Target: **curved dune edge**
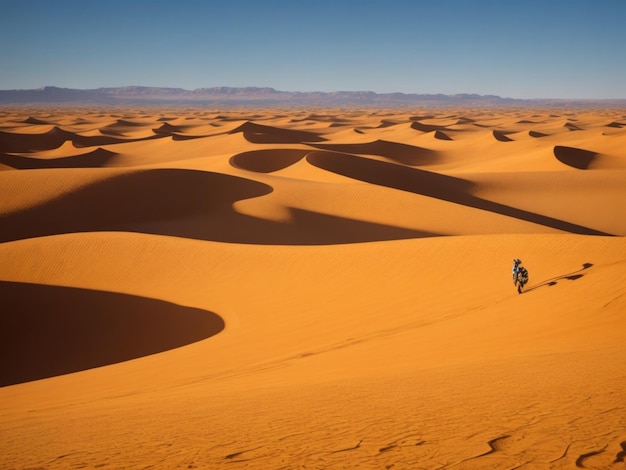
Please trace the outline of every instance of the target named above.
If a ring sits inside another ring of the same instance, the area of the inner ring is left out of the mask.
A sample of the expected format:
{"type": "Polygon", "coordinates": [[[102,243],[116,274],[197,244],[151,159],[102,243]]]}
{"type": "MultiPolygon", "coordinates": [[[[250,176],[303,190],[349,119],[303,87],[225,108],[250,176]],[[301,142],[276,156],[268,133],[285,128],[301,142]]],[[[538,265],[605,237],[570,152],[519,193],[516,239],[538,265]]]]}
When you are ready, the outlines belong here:
{"type": "Polygon", "coordinates": [[[514,140],[507,136],[507,133],[501,131],[493,130],[492,133],[493,138],[498,141],[503,142],[510,142],[514,140]]]}
{"type": "Polygon", "coordinates": [[[50,158],[37,158],[7,154],[0,154],[0,163],[15,169],[39,169],[62,168],[89,168],[104,167],[111,163],[117,154],[111,151],[99,147],[94,150],[82,154],[64,157],[50,158]]]}
{"type": "Polygon", "coordinates": [[[292,207],[285,208],[290,214],[290,222],[283,223],[243,214],[233,208],[235,202],[268,195],[274,190],[270,185],[236,176],[205,171],[173,169],[149,169],[115,174],[82,187],[70,189],[63,196],[0,216],[3,229],[0,233],[0,242],[77,232],[122,231],[172,236],[200,240],[272,245],[281,244],[306,245],[339,244],[436,236],[441,234],[426,230],[417,230],[292,207]]]}
{"type": "Polygon", "coordinates": [[[453,140],[451,137],[442,131],[440,130],[435,130],[433,135],[435,139],[450,141],[453,140]]]}
{"type": "Polygon", "coordinates": [[[396,162],[402,164],[412,166],[425,166],[434,164],[440,160],[436,151],[412,145],[382,140],[381,139],[372,142],[348,144],[312,144],[313,147],[324,150],[350,154],[361,154],[379,156],[396,162]]]}
{"type": "Polygon", "coordinates": [[[597,153],[587,150],[577,148],[562,146],[555,146],[553,150],[555,157],[561,162],[571,167],[578,169],[588,169],[597,157],[597,153]]]}
{"type": "Polygon", "coordinates": [[[57,126],[46,132],[38,134],[25,134],[0,131],[0,152],[13,153],[24,153],[48,150],[57,149],[67,141],[71,141],[75,146],[80,147],[101,146],[125,142],[129,139],[109,135],[91,136],[83,136],[77,133],[64,130],[57,126]]]}
{"type": "MultiPolygon", "coordinates": [[[[378,156],[402,164],[412,166],[427,166],[439,162],[438,152],[416,146],[381,140],[368,143],[340,144],[311,144],[312,147],[333,153],[360,154],[378,156]]],[[[245,152],[232,156],[230,161],[233,166],[250,171],[265,173],[270,173],[284,169],[299,162],[310,153],[316,153],[316,151],[301,149],[268,149],[245,152]]]]}
{"type": "MultiPolygon", "coordinates": [[[[129,230],[142,231],[142,223],[172,220],[183,217],[201,214],[233,214],[232,203],[238,200],[261,196],[272,192],[272,187],[262,183],[224,174],[201,171],[173,169],[153,169],[116,174],[108,178],[74,190],[57,198],[0,218],[7,228],[0,233],[0,241],[5,241],[64,233],[109,230],[125,227],[129,230]]],[[[170,226],[171,230],[165,229],[164,234],[202,238],[203,228],[212,228],[211,224],[197,224],[189,227],[184,225],[178,228],[170,226]]]]}
{"type": "Polygon", "coordinates": [[[0,317],[0,387],[96,368],[170,350],[214,336],[223,330],[225,325],[223,319],[214,313],[202,309],[186,307],[159,300],[103,291],[17,282],[0,281],[0,296],[3,300],[3,308],[0,317]]]}
{"type": "Polygon", "coordinates": [[[230,134],[239,133],[243,133],[245,139],[252,143],[266,143],[281,144],[307,142],[319,142],[325,140],[324,138],[315,133],[307,131],[274,127],[275,126],[262,125],[248,121],[229,132],[230,134]]]}
{"type": "Polygon", "coordinates": [[[284,169],[296,163],[305,157],[309,150],[295,149],[267,149],[265,150],[257,150],[239,153],[230,158],[230,164],[238,168],[261,173],[270,173],[284,169]]]}
{"type": "Polygon", "coordinates": [[[608,155],[580,148],[563,146],[555,146],[553,150],[554,155],[558,161],[570,167],[580,170],[586,170],[621,169],[626,168],[626,160],[623,155],[616,154],[612,155],[608,155]]]}
{"type": "Polygon", "coordinates": [[[478,197],[472,193],[472,182],[463,179],[416,168],[411,168],[352,155],[327,152],[312,152],[305,157],[309,163],[320,168],[365,182],[430,197],[465,206],[488,211],[572,233],[592,235],[612,235],[602,231],[572,223],[559,219],[524,210],[478,197]]]}
{"type": "Polygon", "coordinates": [[[52,122],[44,120],[31,116],[29,116],[29,117],[20,122],[22,122],[27,124],[42,125],[48,125],[53,124],[52,122]]]}
{"type": "Polygon", "coordinates": [[[413,129],[424,132],[431,132],[439,130],[444,131],[449,130],[448,126],[439,125],[433,124],[426,124],[419,121],[420,120],[416,120],[411,123],[410,127],[413,129]]]}
{"type": "Polygon", "coordinates": [[[177,133],[166,127],[153,128],[149,127],[145,129],[136,125],[134,127],[124,128],[114,126],[112,127],[106,126],[98,129],[98,134],[89,135],[65,130],[58,126],[42,133],[23,133],[0,131],[0,152],[9,153],[24,153],[55,150],[67,142],[71,142],[77,147],[95,147],[123,143],[144,141],[169,137],[177,133]],[[132,128],[132,133],[128,134],[122,130],[132,128]]]}

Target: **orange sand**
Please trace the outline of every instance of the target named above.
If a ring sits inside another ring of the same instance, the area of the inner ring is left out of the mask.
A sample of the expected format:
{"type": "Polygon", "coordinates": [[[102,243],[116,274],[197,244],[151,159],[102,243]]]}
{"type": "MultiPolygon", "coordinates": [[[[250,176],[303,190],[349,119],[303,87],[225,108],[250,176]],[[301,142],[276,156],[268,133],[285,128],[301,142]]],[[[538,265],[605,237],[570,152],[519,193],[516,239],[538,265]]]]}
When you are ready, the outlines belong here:
{"type": "Polygon", "coordinates": [[[625,468],[626,439],[626,110],[504,109],[426,110],[270,110],[217,112],[197,109],[16,109],[0,108],[0,468],[264,468],[481,469],[544,468],[625,468]],[[525,293],[518,295],[511,281],[512,258],[520,257],[531,274],[525,293]]]}

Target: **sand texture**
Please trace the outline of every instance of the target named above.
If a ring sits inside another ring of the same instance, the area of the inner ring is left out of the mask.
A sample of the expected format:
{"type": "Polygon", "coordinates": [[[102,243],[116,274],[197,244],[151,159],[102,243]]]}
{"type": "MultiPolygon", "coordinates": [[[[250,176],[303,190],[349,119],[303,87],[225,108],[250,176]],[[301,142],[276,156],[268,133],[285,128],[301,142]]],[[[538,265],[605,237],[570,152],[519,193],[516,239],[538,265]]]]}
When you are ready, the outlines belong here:
{"type": "Polygon", "coordinates": [[[1,108],[0,118],[0,469],[370,468],[375,469],[511,469],[626,468],[626,110],[511,109],[359,110],[214,110],[145,108],[141,109],[1,108]],[[531,280],[520,296],[511,279],[512,258],[522,258],[531,280]]]}

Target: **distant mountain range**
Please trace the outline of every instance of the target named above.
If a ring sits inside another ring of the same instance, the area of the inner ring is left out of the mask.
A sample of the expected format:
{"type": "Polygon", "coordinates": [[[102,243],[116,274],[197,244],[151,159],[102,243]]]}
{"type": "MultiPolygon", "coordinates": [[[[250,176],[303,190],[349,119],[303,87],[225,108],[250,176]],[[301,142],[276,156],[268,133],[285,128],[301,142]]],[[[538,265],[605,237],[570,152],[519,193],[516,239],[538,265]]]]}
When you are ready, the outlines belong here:
{"type": "Polygon", "coordinates": [[[0,105],[22,105],[29,104],[38,105],[87,104],[110,105],[157,105],[161,104],[176,105],[200,105],[224,107],[251,106],[320,107],[343,106],[397,107],[410,106],[439,107],[466,106],[547,106],[552,107],[587,106],[626,106],[626,99],[606,100],[521,99],[505,98],[493,95],[463,94],[448,95],[435,94],[379,93],[367,91],[307,92],[280,91],[269,87],[245,87],[241,88],[225,87],[201,88],[190,90],[175,88],[134,86],[90,89],[75,89],[47,86],[39,89],[17,90],[0,90],[0,105]]]}

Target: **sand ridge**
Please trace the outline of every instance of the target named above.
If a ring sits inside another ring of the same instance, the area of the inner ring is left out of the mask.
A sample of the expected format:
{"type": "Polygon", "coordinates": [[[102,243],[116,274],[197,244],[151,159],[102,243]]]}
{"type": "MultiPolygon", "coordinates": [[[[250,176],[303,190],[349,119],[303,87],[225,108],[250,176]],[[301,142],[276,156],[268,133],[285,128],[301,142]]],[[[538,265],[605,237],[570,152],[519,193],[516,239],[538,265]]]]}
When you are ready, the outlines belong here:
{"type": "Polygon", "coordinates": [[[626,111],[547,109],[336,110],[76,109],[0,109],[0,290],[5,303],[0,316],[2,359],[0,396],[1,466],[8,468],[61,468],[110,466],[116,468],[445,468],[622,468],[626,449],[625,393],[626,227],[626,111]],[[520,296],[511,283],[512,258],[521,257],[530,272],[530,283],[520,296]]]}

